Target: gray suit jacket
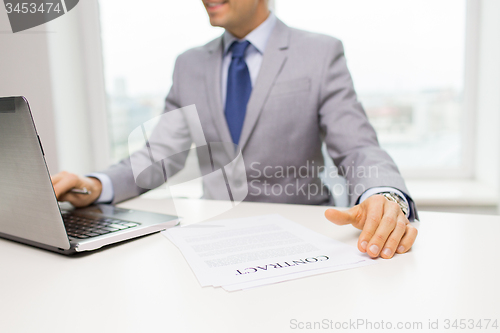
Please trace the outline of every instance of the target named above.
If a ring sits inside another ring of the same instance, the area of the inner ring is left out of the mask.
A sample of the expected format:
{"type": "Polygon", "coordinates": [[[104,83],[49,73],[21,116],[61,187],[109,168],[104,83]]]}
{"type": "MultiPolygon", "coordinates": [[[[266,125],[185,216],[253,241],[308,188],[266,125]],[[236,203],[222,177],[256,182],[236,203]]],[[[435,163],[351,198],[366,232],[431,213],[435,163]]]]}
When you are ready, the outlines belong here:
{"type": "MultiPolygon", "coordinates": [[[[354,205],[365,190],[380,186],[394,187],[409,195],[404,181],[391,157],[379,146],[375,131],[368,121],[362,106],[357,99],[352,80],[346,64],[342,42],[332,37],[293,29],[278,20],[268,42],[260,70],[249,101],[240,141],[245,169],[226,170],[225,180],[232,178],[230,173],[246,172],[248,184],[230,184],[236,198],[239,187],[248,189],[247,201],[304,204],[331,204],[331,195],[323,188],[316,171],[324,162],[321,150],[322,142],[326,143],[327,149],[339,171],[347,180],[350,204],[354,205]]],[[[198,112],[199,120],[187,113],[179,113],[159,122],[152,135],[164,156],[171,155],[163,163],[167,170],[165,179],[174,174],[184,166],[186,154],[180,153],[189,149],[193,142],[200,147],[212,142],[232,142],[225,118],[221,92],[222,37],[220,37],[203,46],[191,49],[180,55],[176,61],[171,89],[166,99],[165,112],[194,104],[198,112]],[[201,122],[202,134],[197,130],[201,122]]],[[[132,172],[129,157],[103,172],[111,178],[115,194],[114,202],[119,202],[138,195],[148,190],[137,185],[132,172]]],[[[214,153],[211,159],[198,151],[202,173],[207,176],[215,167],[229,164],[235,157],[235,150],[227,145],[214,153]]],[[[206,177],[203,181],[205,199],[226,199],[228,189],[214,178],[206,177]]],[[[135,154],[137,159],[150,159],[144,150],[135,154]]],[[[414,203],[408,198],[415,212],[414,203]]]]}

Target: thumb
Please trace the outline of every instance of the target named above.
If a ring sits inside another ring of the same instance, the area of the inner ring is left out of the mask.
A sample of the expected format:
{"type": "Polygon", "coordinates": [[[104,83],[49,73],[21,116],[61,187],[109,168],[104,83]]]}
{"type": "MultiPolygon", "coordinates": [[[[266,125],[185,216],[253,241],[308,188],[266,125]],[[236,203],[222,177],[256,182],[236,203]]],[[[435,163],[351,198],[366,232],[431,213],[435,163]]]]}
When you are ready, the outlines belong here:
{"type": "Polygon", "coordinates": [[[327,209],[325,212],[325,217],[330,221],[338,225],[344,225],[356,223],[357,221],[355,217],[356,216],[353,210],[354,207],[350,209],[345,211],[341,211],[336,209],[327,209]]]}

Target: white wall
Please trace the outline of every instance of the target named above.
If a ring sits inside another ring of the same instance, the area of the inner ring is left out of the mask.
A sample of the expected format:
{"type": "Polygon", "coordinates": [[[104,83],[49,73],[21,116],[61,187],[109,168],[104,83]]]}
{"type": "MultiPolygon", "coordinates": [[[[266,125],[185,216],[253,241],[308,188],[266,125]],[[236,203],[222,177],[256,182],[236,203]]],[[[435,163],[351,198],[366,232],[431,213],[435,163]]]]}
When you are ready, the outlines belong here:
{"type": "Polygon", "coordinates": [[[12,33],[6,12],[3,8],[0,12],[0,96],[17,96],[22,95],[28,98],[36,125],[43,144],[48,166],[51,173],[59,171],[58,162],[58,154],[56,140],[56,128],[54,122],[54,106],[52,97],[51,76],[50,72],[47,39],[50,32],[47,32],[45,26],[36,27],[26,32],[12,33]]]}
{"type": "Polygon", "coordinates": [[[62,16],[44,25],[15,34],[11,32],[7,15],[4,10],[0,10],[0,96],[24,95],[30,103],[37,128],[41,138],[50,172],[54,174],[62,170],[83,174],[108,167],[109,153],[106,120],[106,102],[104,88],[100,34],[100,27],[97,0],[86,0],[79,3],[74,9],[62,16]]]}

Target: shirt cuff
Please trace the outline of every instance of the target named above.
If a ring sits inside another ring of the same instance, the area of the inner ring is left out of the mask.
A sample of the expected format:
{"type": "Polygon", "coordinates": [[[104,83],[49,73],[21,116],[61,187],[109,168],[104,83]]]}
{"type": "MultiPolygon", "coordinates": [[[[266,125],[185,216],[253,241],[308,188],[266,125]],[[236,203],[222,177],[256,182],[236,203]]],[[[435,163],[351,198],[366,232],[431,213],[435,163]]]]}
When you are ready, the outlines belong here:
{"type": "Polygon", "coordinates": [[[92,173],[85,176],[90,177],[92,177],[97,179],[101,182],[102,186],[102,190],[100,195],[99,198],[94,202],[97,203],[110,203],[113,201],[114,197],[114,191],[110,177],[108,175],[101,173],[92,173]]]}
{"type": "Polygon", "coordinates": [[[411,214],[411,208],[405,194],[403,193],[399,190],[395,188],[391,187],[375,187],[367,190],[362,194],[359,200],[359,203],[361,203],[369,197],[373,195],[379,194],[385,192],[393,192],[397,194],[402,198],[403,198],[405,202],[408,207],[408,211],[406,215],[407,219],[411,214]]]}

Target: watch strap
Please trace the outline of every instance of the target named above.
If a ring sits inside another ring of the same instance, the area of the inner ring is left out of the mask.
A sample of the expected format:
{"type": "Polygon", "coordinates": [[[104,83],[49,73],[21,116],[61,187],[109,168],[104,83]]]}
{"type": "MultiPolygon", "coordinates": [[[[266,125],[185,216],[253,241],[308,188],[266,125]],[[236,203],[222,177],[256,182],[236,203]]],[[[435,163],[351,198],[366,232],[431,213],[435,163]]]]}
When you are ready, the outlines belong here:
{"type": "Polygon", "coordinates": [[[405,215],[406,216],[408,216],[409,208],[407,203],[405,199],[403,198],[398,194],[394,192],[381,192],[383,193],[379,193],[384,196],[387,200],[392,201],[398,204],[405,215]]]}

